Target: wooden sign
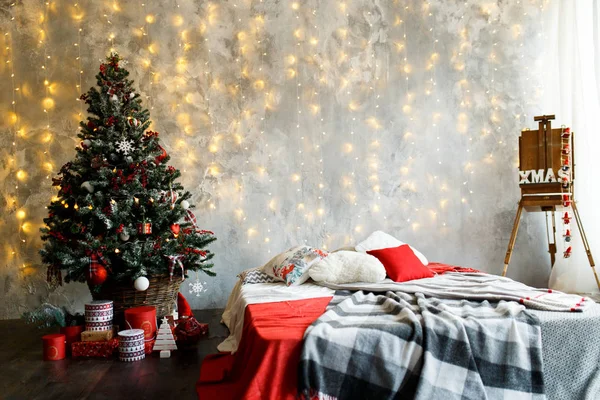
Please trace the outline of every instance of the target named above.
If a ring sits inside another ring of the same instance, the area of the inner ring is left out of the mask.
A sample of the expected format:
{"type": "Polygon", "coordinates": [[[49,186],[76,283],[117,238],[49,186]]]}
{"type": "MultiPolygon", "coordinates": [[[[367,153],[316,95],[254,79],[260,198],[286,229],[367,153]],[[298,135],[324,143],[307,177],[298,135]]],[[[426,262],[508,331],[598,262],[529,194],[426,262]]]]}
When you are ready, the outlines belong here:
{"type": "Polygon", "coordinates": [[[572,143],[573,137],[569,128],[564,127],[557,129],[551,128],[551,120],[555,119],[555,115],[534,116],[534,120],[539,122],[539,130],[523,130],[519,139],[519,181],[524,207],[529,211],[554,211],[556,206],[564,205],[565,195],[570,199],[572,195],[572,178],[573,170],[571,166],[572,156],[572,143]]]}
{"type": "MultiPolygon", "coordinates": [[[[521,195],[504,263],[503,277],[506,275],[517,235],[523,209],[530,211],[542,211],[546,213],[547,234],[551,265],[554,265],[557,251],[556,236],[555,213],[558,207],[567,208],[571,207],[583,242],[586,253],[598,287],[600,288],[600,280],[596,272],[593,257],[582,224],[576,204],[573,198],[574,192],[574,139],[571,129],[564,126],[558,129],[553,129],[550,121],[556,119],[554,115],[535,116],[533,120],[539,123],[538,130],[523,130],[519,139],[519,169],[518,176],[521,195]],[[548,222],[548,213],[550,213],[552,223],[551,230],[548,222]]],[[[564,252],[564,258],[570,257],[571,249],[570,245],[564,252]]],[[[570,229],[564,236],[566,241],[570,243],[570,229]]],[[[564,223],[568,224],[570,218],[565,211],[564,223]]]]}

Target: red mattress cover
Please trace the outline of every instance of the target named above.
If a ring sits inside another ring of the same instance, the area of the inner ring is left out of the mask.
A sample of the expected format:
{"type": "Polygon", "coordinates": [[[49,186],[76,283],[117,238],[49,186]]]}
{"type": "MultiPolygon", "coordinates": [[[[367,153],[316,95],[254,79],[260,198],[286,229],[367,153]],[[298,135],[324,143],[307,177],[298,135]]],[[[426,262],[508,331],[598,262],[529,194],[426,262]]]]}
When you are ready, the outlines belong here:
{"type": "Polygon", "coordinates": [[[308,326],[324,313],[326,307],[330,301],[331,297],[270,303],[254,304],[246,306],[242,338],[237,352],[233,355],[226,353],[206,356],[201,366],[200,378],[195,386],[200,400],[216,399],[220,400],[235,399],[295,399],[297,392],[297,366],[302,348],[303,335],[308,326]]]}
{"type": "MultiPolygon", "coordinates": [[[[206,356],[201,366],[200,378],[195,386],[200,400],[256,399],[265,400],[296,399],[297,391],[297,367],[301,352],[303,335],[307,327],[324,313],[332,297],[324,297],[301,300],[269,303],[254,304],[246,306],[242,338],[236,355],[225,353],[206,356]]],[[[473,269],[438,263],[429,263],[428,268],[437,275],[449,272],[480,272],[473,269]]]]}

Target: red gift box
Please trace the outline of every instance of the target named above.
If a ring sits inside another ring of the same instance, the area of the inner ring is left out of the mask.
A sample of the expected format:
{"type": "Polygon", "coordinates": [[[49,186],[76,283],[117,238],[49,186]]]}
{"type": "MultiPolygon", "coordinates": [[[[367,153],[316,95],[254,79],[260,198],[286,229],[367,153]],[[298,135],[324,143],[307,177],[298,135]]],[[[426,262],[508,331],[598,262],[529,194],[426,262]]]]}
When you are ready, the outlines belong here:
{"type": "Polygon", "coordinates": [[[138,223],[137,226],[137,230],[139,235],[147,235],[152,234],[152,224],[150,223],[145,222],[143,223],[138,223]]]}
{"type": "Polygon", "coordinates": [[[186,317],[178,320],[178,323],[175,329],[175,333],[177,344],[184,347],[189,346],[194,344],[203,336],[208,334],[208,324],[203,323],[199,323],[194,317],[186,317]]]}
{"type": "Polygon", "coordinates": [[[145,348],[146,354],[150,354],[156,337],[157,328],[156,315],[156,308],[153,306],[140,306],[138,307],[130,308],[124,311],[127,329],[140,329],[144,330],[145,348]]]}
{"type": "Polygon", "coordinates": [[[66,352],[66,338],[64,334],[50,334],[42,337],[43,345],[43,361],[50,361],[61,360],[65,358],[66,352]]]}
{"type": "Polygon", "coordinates": [[[72,343],[81,341],[81,334],[84,330],[82,325],[78,325],[74,326],[68,326],[60,328],[60,333],[64,334],[66,338],[66,348],[68,355],[70,352],[72,343]]]}
{"type": "Polygon", "coordinates": [[[72,343],[72,357],[96,357],[111,358],[118,348],[119,342],[117,338],[112,339],[107,341],[96,341],[78,342],[72,343]]]}

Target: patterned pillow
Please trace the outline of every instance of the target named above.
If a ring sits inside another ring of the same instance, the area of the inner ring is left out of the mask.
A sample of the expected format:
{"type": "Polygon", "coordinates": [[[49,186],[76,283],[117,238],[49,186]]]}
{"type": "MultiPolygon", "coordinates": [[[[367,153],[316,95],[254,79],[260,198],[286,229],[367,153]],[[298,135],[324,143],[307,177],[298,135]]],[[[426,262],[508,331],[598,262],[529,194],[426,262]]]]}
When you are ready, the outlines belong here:
{"type": "Polygon", "coordinates": [[[309,279],[308,271],[313,264],[326,257],[328,253],[318,249],[307,246],[296,246],[276,256],[263,266],[262,271],[268,275],[280,281],[285,282],[287,286],[300,285],[309,279]]]}
{"type": "Polygon", "coordinates": [[[238,275],[243,285],[249,284],[266,283],[275,283],[280,281],[268,275],[261,270],[261,266],[256,268],[249,269],[242,272],[238,275]]]}

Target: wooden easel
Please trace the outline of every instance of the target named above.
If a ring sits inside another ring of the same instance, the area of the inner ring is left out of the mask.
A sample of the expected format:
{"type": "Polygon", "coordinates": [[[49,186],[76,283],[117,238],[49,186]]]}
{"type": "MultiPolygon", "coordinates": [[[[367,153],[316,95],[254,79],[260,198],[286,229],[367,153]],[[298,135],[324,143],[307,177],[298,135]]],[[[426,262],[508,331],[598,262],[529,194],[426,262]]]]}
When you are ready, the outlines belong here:
{"type": "Polygon", "coordinates": [[[558,171],[562,166],[561,158],[570,157],[572,164],[569,170],[568,186],[564,188],[561,182],[520,183],[521,195],[508,247],[504,261],[504,267],[502,276],[506,276],[517,235],[523,209],[532,212],[545,212],[548,243],[552,268],[557,258],[555,214],[557,206],[563,206],[565,198],[569,199],[573,210],[573,214],[591,267],[598,287],[600,290],[600,280],[595,269],[595,264],[574,197],[574,187],[575,167],[573,155],[573,132],[567,137],[568,152],[565,156],[563,145],[566,141],[562,136],[563,129],[552,129],[550,121],[555,119],[555,115],[534,116],[534,121],[539,121],[539,129],[522,131],[519,141],[520,171],[539,170],[546,172],[550,168],[554,171],[558,171]],[[551,232],[548,222],[548,212],[551,216],[552,224],[551,232]]]}

